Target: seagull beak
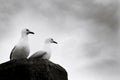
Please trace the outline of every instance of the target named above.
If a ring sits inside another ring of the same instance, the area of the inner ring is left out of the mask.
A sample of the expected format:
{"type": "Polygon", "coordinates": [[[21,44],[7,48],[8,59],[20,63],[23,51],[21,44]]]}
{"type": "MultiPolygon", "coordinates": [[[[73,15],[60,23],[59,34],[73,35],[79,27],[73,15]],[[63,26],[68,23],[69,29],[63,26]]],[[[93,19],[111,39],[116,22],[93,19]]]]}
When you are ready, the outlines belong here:
{"type": "Polygon", "coordinates": [[[53,41],[53,43],[58,44],[56,41],[53,41]]]}
{"type": "Polygon", "coordinates": [[[28,34],[36,34],[33,32],[29,31],[28,34]]]}

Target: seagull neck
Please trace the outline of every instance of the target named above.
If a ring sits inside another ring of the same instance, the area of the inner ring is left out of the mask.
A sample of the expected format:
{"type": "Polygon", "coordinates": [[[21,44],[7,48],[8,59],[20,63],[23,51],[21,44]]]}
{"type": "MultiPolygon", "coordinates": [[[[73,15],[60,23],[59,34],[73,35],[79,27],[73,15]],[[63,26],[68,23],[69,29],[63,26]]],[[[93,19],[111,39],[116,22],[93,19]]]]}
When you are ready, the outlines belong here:
{"type": "Polygon", "coordinates": [[[44,50],[48,53],[50,54],[51,52],[51,44],[50,43],[46,43],[45,41],[43,49],[44,50]]]}
{"type": "Polygon", "coordinates": [[[28,41],[28,36],[26,34],[22,34],[21,37],[20,41],[28,41]]]}

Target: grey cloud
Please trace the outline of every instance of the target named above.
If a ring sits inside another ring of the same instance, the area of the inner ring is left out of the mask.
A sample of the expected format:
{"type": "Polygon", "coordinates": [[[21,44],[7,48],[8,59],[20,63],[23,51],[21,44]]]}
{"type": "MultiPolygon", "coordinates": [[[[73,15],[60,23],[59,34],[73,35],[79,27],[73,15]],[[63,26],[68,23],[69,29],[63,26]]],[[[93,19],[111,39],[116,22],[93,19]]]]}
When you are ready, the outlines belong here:
{"type": "MultiPolygon", "coordinates": [[[[65,23],[61,21],[65,21],[67,17],[73,17],[73,19],[84,20],[92,20],[99,25],[100,24],[104,24],[111,27],[116,27],[118,25],[117,20],[116,12],[117,10],[117,6],[116,2],[113,3],[106,6],[104,6],[94,3],[94,0],[62,0],[51,0],[53,1],[45,0],[35,0],[37,1],[31,0],[20,0],[22,1],[16,0],[2,0],[0,1],[1,5],[0,8],[1,6],[0,12],[1,14],[0,19],[4,27],[5,24],[10,22],[10,19],[12,19],[12,16],[18,14],[16,13],[20,13],[23,10],[29,10],[33,12],[34,13],[33,15],[37,14],[38,16],[41,15],[46,17],[51,21],[53,21],[53,24],[56,23],[57,20],[64,24],[65,23]]],[[[63,28],[66,26],[61,25],[63,26],[59,26],[63,28]]],[[[116,29],[118,28],[113,28],[116,29]]]]}
{"type": "MultiPolygon", "coordinates": [[[[70,1],[66,0],[54,0],[50,1],[46,0],[45,1],[41,1],[39,4],[39,2],[32,4],[32,9],[35,13],[36,14],[39,16],[40,15],[47,17],[50,22],[54,24],[57,23],[57,24],[61,23],[61,24],[65,24],[66,23],[64,22],[68,19],[69,22],[69,17],[73,18],[74,21],[74,19],[79,22],[80,20],[89,21],[93,21],[94,23],[94,25],[91,25],[93,26],[97,26],[95,28],[103,27],[104,29],[104,26],[107,26],[110,31],[113,32],[118,32],[118,15],[117,15],[119,3],[118,5],[117,1],[112,1],[114,2],[106,5],[99,4],[94,2],[94,0],[68,0],[70,1]]],[[[67,28],[66,27],[65,25],[64,26],[62,25],[60,26],[59,25],[55,26],[55,27],[59,26],[58,27],[59,30],[65,28],[63,29],[69,29],[72,27],[70,26],[67,28]]],[[[76,28],[78,28],[78,26],[73,26],[76,28]]],[[[93,27],[91,27],[90,25],[91,29],[93,27]]]]}
{"type": "MultiPolygon", "coordinates": [[[[2,34],[9,34],[12,29],[14,28],[11,23],[11,19],[14,18],[15,15],[19,14],[23,11],[25,10],[31,12],[30,14],[34,14],[30,16],[42,16],[48,19],[48,23],[50,23],[54,26],[50,26],[51,29],[58,29],[58,31],[64,34],[64,33],[71,32],[77,36],[76,40],[77,39],[80,40],[79,38],[79,29],[81,29],[80,22],[81,20],[87,23],[90,22],[91,24],[85,28],[87,33],[88,33],[94,38],[92,39],[98,41],[96,42],[90,42],[83,45],[85,46],[83,46],[86,51],[86,52],[85,56],[90,59],[95,58],[100,58],[101,61],[97,61],[99,62],[94,64],[92,68],[96,68],[96,72],[100,72],[98,70],[100,69],[105,71],[106,69],[112,73],[111,69],[113,68],[109,67],[114,65],[118,67],[113,67],[115,72],[120,73],[116,71],[119,70],[118,65],[119,67],[118,59],[115,59],[118,54],[119,51],[117,52],[114,54],[114,50],[118,50],[120,46],[119,45],[119,34],[118,13],[118,7],[119,5],[116,0],[112,3],[105,5],[100,4],[93,2],[96,0],[0,0],[0,37],[4,37],[5,35],[2,34]],[[101,55],[106,54],[104,57],[105,58],[110,55],[111,49],[113,49],[111,57],[113,54],[116,56],[114,57],[113,57],[109,60],[104,60],[102,57],[101,59],[101,55]],[[73,26],[69,25],[70,26],[66,26],[66,22],[68,21],[69,23],[70,21],[73,26]],[[67,32],[62,32],[64,30],[67,32]],[[74,33],[77,32],[78,32],[78,34],[74,33]],[[108,52],[105,50],[108,49],[108,52]],[[103,54],[100,52],[103,51],[103,54]],[[74,24],[78,24],[77,26],[74,24]],[[74,31],[74,30],[78,30],[78,31],[74,31]],[[95,66],[98,65],[99,63],[99,66],[95,66]],[[71,21],[69,20],[72,19],[71,21]]],[[[76,45],[77,46],[81,44],[76,45]]]]}
{"type": "Polygon", "coordinates": [[[19,3],[20,2],[18,2],[14,0],[0,0],[0,35],[1,39],[5,38],[12,30],[13,28],[11,23],[11,19],[12,19],[14,15],[20,11],[21,7],[19,3]]]}

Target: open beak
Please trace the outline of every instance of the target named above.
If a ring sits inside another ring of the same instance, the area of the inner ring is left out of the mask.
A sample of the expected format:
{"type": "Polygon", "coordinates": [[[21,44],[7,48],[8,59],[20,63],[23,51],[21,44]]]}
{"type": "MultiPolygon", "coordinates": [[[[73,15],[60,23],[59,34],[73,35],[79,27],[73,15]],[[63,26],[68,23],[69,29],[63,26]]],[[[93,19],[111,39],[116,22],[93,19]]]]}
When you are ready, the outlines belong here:
{"type": "Polygon", "coordinates": [[[56,41],[53,41],[53,43],[58,44],[56,41]]]}

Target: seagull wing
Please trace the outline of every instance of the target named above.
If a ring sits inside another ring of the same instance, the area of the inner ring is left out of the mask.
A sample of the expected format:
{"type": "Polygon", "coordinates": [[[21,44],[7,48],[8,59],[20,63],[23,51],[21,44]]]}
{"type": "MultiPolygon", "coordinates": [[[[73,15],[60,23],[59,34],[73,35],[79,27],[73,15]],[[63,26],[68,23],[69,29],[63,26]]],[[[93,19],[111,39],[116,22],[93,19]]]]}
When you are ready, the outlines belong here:
{"type": "Polygon", "coordinates": [[[10,56],[10,61],[12,58],[12,56],[15,50],[16,46],[12,49],[10,56]]]}
{"type": "Polygon", "coordinates": [[[35,53],[31,56],[30,56],[29,60],[31,58],[41,58],[48,53],[44,51],[39,51],[35,53]]]}

